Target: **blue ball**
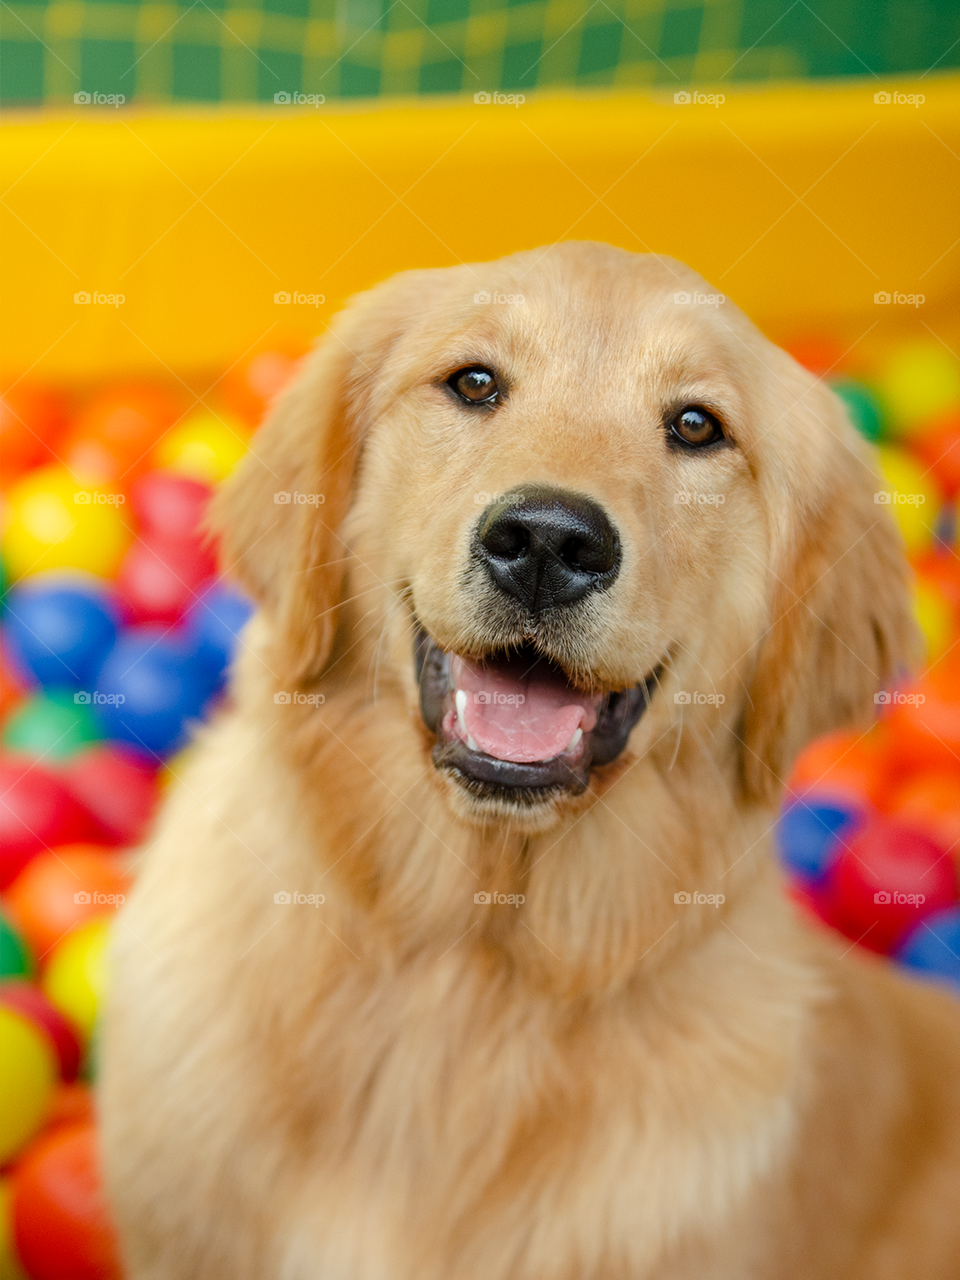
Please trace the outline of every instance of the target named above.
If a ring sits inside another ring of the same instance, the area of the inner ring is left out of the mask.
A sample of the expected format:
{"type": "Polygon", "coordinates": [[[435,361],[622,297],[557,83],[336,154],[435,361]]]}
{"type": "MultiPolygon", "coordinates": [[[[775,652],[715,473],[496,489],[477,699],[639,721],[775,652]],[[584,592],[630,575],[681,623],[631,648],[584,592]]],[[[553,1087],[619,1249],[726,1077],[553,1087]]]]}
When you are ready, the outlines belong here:
{"type": "Polygon", "coordinates": [[[782,863],[795,875],[810,885],[821,883],[828,874],[842,849],[844,834],[850,835],[859,818],[856,809],[843,807],[835,803],[812,803],[799,801],[784,810],[777,823],[776,837],[782,863]]]}
{"type": "Polygon", "coordinates": [[[5,634],[15,661],[44,688],[92,689],[94,675],[117,638],[117,617],[108,595],[93,585],[62,582],[45,584],[40,581],[28,581],[9,591],[4,618],[5,634]]]}
{"type": "Polygon", "coordinates": [[[132,744],[157,755],[165,755],[181,747],[188,737],[189,722],[200,718],[215,688],[216,677],[185,640],[161,626],[150,625],[131,628],[122,633],[97,675],[97,711],[108,736],[132,744]]]}
{"type": "Polygon", "coordinates": [[[202,660],[221,672],[232,660],[238,644],[238,634],[253,613],[253,607],[248,599],[233,587],[222,583],[218,583],[204,591],[191,608],[185,620],[185,634],[202,660]]]}
{"type": "Polygon", "coordinates": [[[897,958],[906,966],[948,983],[960,994],[960,907],[952,906],[932,913],[921,921],[909,934],[897,951],[897,958]]]}

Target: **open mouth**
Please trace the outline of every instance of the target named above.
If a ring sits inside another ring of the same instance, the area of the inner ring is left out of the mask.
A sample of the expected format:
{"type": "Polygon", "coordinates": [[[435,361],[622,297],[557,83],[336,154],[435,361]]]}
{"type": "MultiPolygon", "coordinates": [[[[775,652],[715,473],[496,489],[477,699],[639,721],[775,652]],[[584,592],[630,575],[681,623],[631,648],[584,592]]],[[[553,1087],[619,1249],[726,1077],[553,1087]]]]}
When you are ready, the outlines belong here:
{"type": "Polygon", "coordinates": [[[588,784],[592,768],[612,762],[625,748],[629,735],[648,705],[661,670],[659,666],[635,686],[621,691],[585,692],[574,685],[561,667],[526,644],[473,662],[440,648],[423,630],[417,630],[415,655],[422,719],[436,738],[433,754],[434,766],[453,772],[475,794],[488,797],[509,794],[513,800],[540,800],[547,791],[583,792],[588,784]]]}

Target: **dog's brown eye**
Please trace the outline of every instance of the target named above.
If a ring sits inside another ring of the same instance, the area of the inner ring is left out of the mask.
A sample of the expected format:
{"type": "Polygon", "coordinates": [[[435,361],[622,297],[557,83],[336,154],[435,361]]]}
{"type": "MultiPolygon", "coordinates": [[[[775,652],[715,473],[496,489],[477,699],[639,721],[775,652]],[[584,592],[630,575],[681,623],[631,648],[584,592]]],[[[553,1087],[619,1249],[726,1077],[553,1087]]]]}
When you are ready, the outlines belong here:
{"type": "Polygon", "coordinates": [[[670,422],[670,429],[674,436],[688,446],[699,447],[713,443],[724,438],[723,428],[715,416],[699,406],[687,406],[670,422]]]}
{"type": "Polygon", "coordinates": [[[496,378],[492,371],[482,366],[473,366],[459,370],[448,379],[447,383],[459,397],[471,404],[492,404],[497,401],[500,391],[496,378]]]}

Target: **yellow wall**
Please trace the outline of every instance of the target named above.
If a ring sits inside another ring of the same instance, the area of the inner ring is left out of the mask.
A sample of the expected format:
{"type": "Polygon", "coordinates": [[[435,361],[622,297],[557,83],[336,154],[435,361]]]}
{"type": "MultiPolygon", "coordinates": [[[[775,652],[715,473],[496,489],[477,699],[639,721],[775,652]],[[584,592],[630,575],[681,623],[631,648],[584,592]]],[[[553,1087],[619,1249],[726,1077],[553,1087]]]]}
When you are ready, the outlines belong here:
{"type": "Polygon", "coordinates": [[[145,112],[78,107],[71,113],[9,116],[2,151],[4,273],[3,372],[8,378],[35,364],[34,372],[73,380],[115,371],[172,369],[186,373],[228,364],[253,344],[268,345],[283,333],[316,334],[346,296],[402,268],[482,259],[561,238],[593,238],[674,255],[688,261],[778,338],[816,326],[874,346],[924,322],[947,341],[960,336],[960,247],[954,247],[960,198],[960,77],[953,75],[882,87],[925,96],[922,107],[874,103],[874,82],[731,89],[723,106],[685,105],[637,94],[538,97],[517,108],[435,99],[384,105],[145,112]],[[922,309],[873,305],[879,289],[926,295],[922,309]],[[326,295],[321,308],[275,305],[280,289],[326,295]],[[75,291],[125,295],[123,306],[74,304],[75,291]]]}

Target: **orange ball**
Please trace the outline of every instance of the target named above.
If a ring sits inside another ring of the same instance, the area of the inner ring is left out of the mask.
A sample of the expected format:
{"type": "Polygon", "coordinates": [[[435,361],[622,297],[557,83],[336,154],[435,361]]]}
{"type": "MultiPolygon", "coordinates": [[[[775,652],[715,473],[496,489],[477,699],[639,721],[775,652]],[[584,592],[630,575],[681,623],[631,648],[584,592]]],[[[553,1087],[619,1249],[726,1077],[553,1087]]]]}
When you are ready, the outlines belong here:
{"type": "Polygon", "coordinates": [[[960,664],[956,650],[939,661],[911,690],[908,698],[891,704],[887,720],[893,743],[893,759],[898,773],[905,769],[918,772],[928,770],[955,769],[960,758],[960,664]]]}
{"type": "Polygon", "coordinates": [[[4,484],[8,484],[25,471],[47,460],[52,446],[62,430],[66,414],[64,402],[58,394],[49,389],[21,383],[0,396],[0,447],[4,484]]]}
{"type": "Polygon", "coordinates": [[[875,728],[865,735],[858,731],[837,731],[815,740],[799,754],[788,782],[788,790],[798,795],[810,791],[831,795],[840,800],[857,805],[877,804],[886,787],[888,773],[887,734],[880,728],[875,728]]]}
{"type": "Polygon", "coordinates": [[[110,387],[94,397],[78,416],[64,438],[61,453],[66,464],[76,475],[104,481],[124,481],[146,466],[149,453],[161,436],[180,416],[183,406],[181,400],[162,387],[147,382],[131,382],[110,387]]]}
{"type": "Polygon", "coordinates": [[[960,491],[960,410],[956,410],[942,418],[937,419],[910,440],[910,448],[931,470],[947,498],[956,498],[960,491]]]}
{"type": "Polygon", "coordinates": [[[939,771],[917,775],[909,779],[896,790],[888,801],[887,810],[927,833],[936,841],[951,851],[955,858],[960,859],[960,767],[957,771],[939,771]]]}
{"type": "Polygon", "coordinates": [[[913,566],[919,580],[932,584],[951,607],[960,622],[960,559],[948,548],[933,550],[917,557],[913,562],[913,566]]]}
{"type": "Polygon", "coordinates": [[[41,959],[68,933],[91,919],[116,910],[122,903],[130,887],[130,879],[117,856],[93,845],[71,845],[37,855],[27,865],[6,892],[5,901],[9,914],[37,957],[41,959]]]}

